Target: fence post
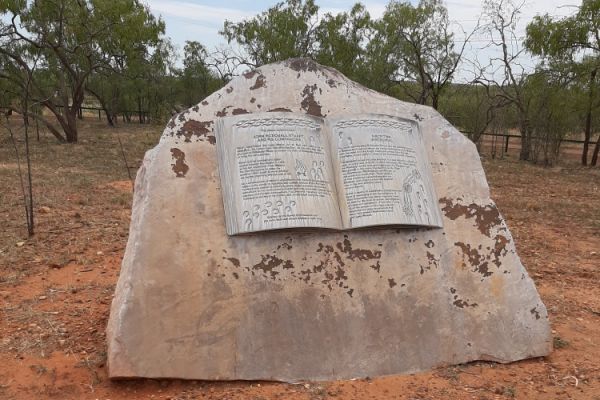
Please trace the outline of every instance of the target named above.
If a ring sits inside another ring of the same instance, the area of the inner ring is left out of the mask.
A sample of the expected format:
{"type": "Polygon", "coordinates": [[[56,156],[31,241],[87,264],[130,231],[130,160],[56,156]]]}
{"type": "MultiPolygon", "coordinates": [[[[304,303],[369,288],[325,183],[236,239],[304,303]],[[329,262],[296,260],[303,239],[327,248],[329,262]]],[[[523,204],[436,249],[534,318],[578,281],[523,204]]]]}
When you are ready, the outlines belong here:
{"type": "Polygon", "coordinates": [[[508,153],[509,143],[509,139],[510,137],[507,133],[505,143],[505,151],[503,152],[508,153]]]}

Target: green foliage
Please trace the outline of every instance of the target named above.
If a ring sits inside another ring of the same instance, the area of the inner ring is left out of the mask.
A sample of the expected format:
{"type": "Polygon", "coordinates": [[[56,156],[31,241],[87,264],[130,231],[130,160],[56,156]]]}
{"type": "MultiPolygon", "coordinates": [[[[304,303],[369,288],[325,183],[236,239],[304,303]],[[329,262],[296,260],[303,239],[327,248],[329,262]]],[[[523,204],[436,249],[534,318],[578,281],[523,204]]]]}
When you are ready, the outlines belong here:
{"type": "Polygon", "coordinates": [[[315,37],[315,22],[318,12],[318,7],[313,0],[288,0],[284,3],[279,3],[251,19],[236,23],[227,20],[221,33],[230,43],[234,41],[238,43],[248,55],[243,61],[246,65],[256,67],[261,65],[296,57],[312,56],[315,37]]]}
{"type": "MultiPolygon", "coordinates": [[[[160,37],[164,32],[164,23],[154,17],[146,6],[136,0],[55,0],[57,1],[12,2],[0,9],[0,13],[12,22],[0,22],[0,51],[3,70],[0,79],[9,80],[26,92],[33,102],[40,103],[52,112],[64,132],[64,136],[55,128],[50,129],[58,138],[71,142],[77,142],[77,113],[84,100],[88,82],[98,75],[124,71],[144,64],[160,41],[160,37]]],[[[50,128],[53,124],[41,114],[30,115],[41,120],[50,128]]]]}
{"type": "Polygon", "coordinates": [[[574,107],[573,97],[564,80],[554,79],[544,73],[531,74],[526,84],[526,91],[530,104],[530,125],[533,132],[532,151],[531,161],[549,166],[554,164],[558,158],[561,142],[577,125],[576,114],[574,107]]]}
{"type": "MultiPolygon", "coordinates": [[[[585,110],[581,118],[585,123],[584,133],[586,142],[591,138],[593,122],[599,106],[599,100],[596,88],[597,84],[597,76],[600,69],[600,0],[583,0],[577,12],[570,16],[562,18],[553,18],[548,15],[538,16],[527,26],[527,34],[525,45],[531,53],[542,57],[541,67],[551,71],[554,75],[565,77],[570,80],[575,92],[586,92],[586,95],[580,95],[577,99],[585,99],[574,112],[585,110]]],[[[588,147],[585,143],[582,154],[582,164],[587,166],[588,147]]],[[[592,164],[596,163],[600,146],[599,140],[592,158],[592,164]]]]}
{"type": "Polygon", "coordinates": [[[386,78],[403,86],[407,95],[420,104],[426,104],[429,99],[432,105],[437,108],[441,93],[452,80],[464,48],[456,51],[454,45],[454,36],[450,29],[450,24],[446,7],[441,0],[420,0],[417,6],[405,1],[392,0],[388,5],[382,19],[376,23],[377,34],[375,40],[374,46],[380,48],[386,56],[380,58],[391,65],[386,69],[391,73],[386,78]],[[409,84],[416,81],[417,85],[409,84]]]}
{"type": "Polygon", "coordinates": [[[186,107],[190,107],[222,85],[206,65],[206,59],[208,55],[205,47],[197,41],[187,41],[184,50],[183,69],[179,74],[180,79],[178,81],[180,92],[182,96],[181,101],[186,107]]]}
{"type": "Polygon", "coordinates": [[[381,20],[372,20],[365,7],[359,3],[355,4],[349,12],[343,12],[335,15],[328,13],[319,19],[318,9],[313,0],[287,0],[250,19],[237,23],[226,21],[221,34],[231,43],[236,42],[246,54],[238,56],[238,63],[253,67],[294,57],[311,57],[322,64],[334,67],[349,77],[374,89],[390,93],[403,89],[404,95],[423,105],[429,102],[437,108],[440,96],[453,78],[464,47],[457,51],[454,46],[454,37],[451,31],[447,10],[442,0],[422,0],[415,7],[410,2],[391,0],[381,20]]]}
{"type": "Polygon", "coordinates": [[[372,73],[370,65],[371,59],[367,56],[365,43],[373,31],[373,22],[365,7],[357,2],[349,12],[345,12],[334,15],[330,13],[326,14],[317,26],[315,42],[319,43],[315,55],[317,62],[335,68],[351,79],[364,83],[368,83],[372,73]]]}

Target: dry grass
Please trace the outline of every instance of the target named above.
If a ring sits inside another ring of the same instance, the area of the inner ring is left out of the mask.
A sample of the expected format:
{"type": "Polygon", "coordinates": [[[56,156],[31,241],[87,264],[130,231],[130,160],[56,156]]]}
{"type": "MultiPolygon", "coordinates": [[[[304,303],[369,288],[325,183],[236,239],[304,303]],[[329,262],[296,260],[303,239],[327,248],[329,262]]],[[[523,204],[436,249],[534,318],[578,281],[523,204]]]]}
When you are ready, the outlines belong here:
{"type": "MultiPolygon", "coordinates": [[[[111,252],[122,249],[126,240],[131,193],[105,186],[110,182],[129,180],[118,139],[122,141],[125,154],[133,176],[141,163],[144,152],[156,144],[163,128],[156,126],[131,124],[110,128],[101,122],[91,119],[82,121],[79,144],[59,144],[50,134],[42,133],[39,142],[32,138],[31,147],[35,220],[35,237],[27,239],[23,202],[19,181],[15,153],[6,129],[0,125],[0,214],[3,222],[0,234],[0,282],[9,282],[33,271],[41,265],[54,265],[59,267],[71,262],[87,264],[94,262],[94,254],[87,250],[111,252]],[[17,247],[17,243],[24,241],[23,247],[17,247]]],[[[12,128],[16,135],[23,168],[24,134],[20,122],[13,121],[12,128]]]]}

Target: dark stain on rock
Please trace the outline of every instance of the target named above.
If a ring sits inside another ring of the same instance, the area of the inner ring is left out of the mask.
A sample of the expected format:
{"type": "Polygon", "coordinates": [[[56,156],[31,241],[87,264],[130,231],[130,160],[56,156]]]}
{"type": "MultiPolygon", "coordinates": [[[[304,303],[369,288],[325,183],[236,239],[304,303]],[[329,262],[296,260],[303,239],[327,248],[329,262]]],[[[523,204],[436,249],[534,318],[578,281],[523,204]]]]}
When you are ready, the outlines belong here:
{"type": "Polygon", "coordinates": [[[170,149],[172,157],[175,161],[175,162],[171,164],[173,172],[176,174],[176,177],[181,178],[185,177],[190,167],[185,163],[185,153],[177,148],[172,148],[170,149]]]}
{"type": "Polygon", "coordinates": [[[427,250],[426,254],[428,261],[430,267],[435,267],[436,269],[439,265],[439,263],[440,259],[435,257],[435,255],[428,251],[427,250]]]}
{"type": "Polygon", "coordinates": [[[467,301],[460,298],[459,297],[457,293],[456,295],[456,289],[451,287],[450,290],[451,294],[453,294],[453,305],[459,308],[472,307],[476,307],[479,305],[476,303],[470,303],[467,301]]]}
{"type": "Polygon", "coordinates": [[[265,88],[266,86],[266,79],[264,75],[260,74],[259,74],[253,86],[250,87],[250,90],[255,90],[261,88],[265,88]]]}
{"type": "Polygon", "coordinates": [[[269,112],[292,112],[292,110],[288,108],[280,107],[276,107],[278,108],[274,108],[267,111],[269,112]]]}
{"type": "Polygon", "coordinates": [[[369,266],[369,267],[373,269],[377,272],[380,273],[381,268],[380,261],[377,261],[376,263],[369,266]]]}
{"type": "Polygon", "coordinates": [[[214,136],[210,136],[207,134],[212,131],[210,127],[213,123],[213,121],[205,121],[187,120],[177,133],[177,136],[182,136],[185,138],[185,142],[191,142],[191,137],[195,136],[199,138],[203,137],[207,140],[213,144],[215,143],[211,139],[211,137],[214,139],[214,136]]]}
{"type": "Polygon", "coordinates": [[[256,102],[256,98],[254,97],[253,96],[250,100],[250,103],[255,103],[256,102]]]}
{"type": "Polygon", "coordinates": [[[253,270],[261,270],[265,275],[269,275],[273,280],[280,273],[275,269],[280,266],[284,269],[290,269],[294,268],[293,263],[289,260],[284,260],[276,256],[270,255],[263,255],[261,261],[253,266],[252,267],[253,270]]]}
{"type": "Polygon", "coordinates": [[[306,85],[302,93],[303,99],[301,103],[302,109],[306,111],[306,113],[314,116],[323,117],[322,111],[322,107],[315,99],[314,95],[317,89],[317,83],[312,85],[306,85]]]}
{"type": "Polygon", "coordinates": [[[228,257],[223,257],[223,259],[230,261],[234,266],[238,268],[240,267],[240,263],[239,259],[232,257],[226,258],[228,257]]]}
{"type": "Polygon", "coordinates": [[[176,115],[172,117],[167,124],[167,127],[171,129],[174,129],[176,126],[176,120],[178,116],[179,115],[176,115]]]}
{"type": "Polygon", "coordinates": [[[489,237],[492,228],[502,223],[498,209],[494,204],[490,204],[483,206],[474,203],[468,204],[470,205],[453,204],[452,200],[447,198],[443,198],[439,200],[444,206],[442,210],[448,219],[455,220],[461,216],[467,219],[475,218],[475,224],[481,233],[489,237]]]}
{"type": "Polygon", "coordinates": [[[392,288],[397,285],[397,284],[393,278],[389,278],[391,279],[388,279],[388,283],[390,288],[392,288]]]}
{"type": "Polygon", "coordinates": [[[319,70],[319,65],[311,59],[305,58],[295,58],[287,61],[286,64],[289,68],[297,72],[306,72],[308,71],[313,72],[319,70]]]}
{"type": "Polygon", "coordinates": [[[539,311],[537,311],[537,307],[535,307],[530,310],[530,313],[535,316],[536,320],[539,320],[541,318],[540,315],[539,311]]]}
{"type": "Polygon", "coordinates": [[[502,235],[496,235],[494,239],[495,241],[494,247],[492,252],[494,257],[493,262],[497,267],[501,267],[501,258],[507,255],[508,251],[507,245],[510,243],[509,239],[502,235]]]}
{"type": "Polygon", "coordinates": [[[252,79],[258,72],[256,70],[252,70],[245,73],[242,75],[247,79],[252,79]]]}
{"type": "Polygon", "coordinates": [[[192,109],[194,112],[198,112],[199,110],[199,106],[197,105],[192,108],[192,109]]]}
{"type": "Polygon", "coordinates": [[[209,104],[209,102],[205,100],[200,103],[205,106],[209,104]]]}
{"type": "Polygon", "coordinates": [[[472,272],[478,272],[484,277],[490,277],[493,273],[489,269],[489,263],[486,258],[486,257],[480,254],[477,248],[472,248],[470,244],[466,244],[462,242],[455,242],[454,245],[458,247],[462,250],[463,256],[463,268],[467,267],[465,260],[469,263],[470,266],[474,268],[472,272]]]}
{"type": "Polygon", "coordinates": [[[248,114],[250,112],[242,108],[237,108],[232,111],[232,115],[248,114]]]}
{"type": "Polygon", "coordinates": [[[227,109],[233,107],[231,106],[226,106],[228,107],[224,107],[220,112],[219,110],[216,114],[217,117],[225,117],[227,114],[227,109]]]}
{"type": "Polygon", "coordinates": [[[470,303],[467,301],[460,299],[456,299],[452,304],[459,308],[471,307],[473,308],[478,306],[478,304],[476,303],[470,303]]]}
{"type": "Polygon", "coordinates": [[[234,89],[232,88],[234,87],[229,86],[231,87],[226,88],[226,93],[230,94],[231,93],[232,93],[234,89]]]}
{"type": "Polygon", "coordinates": [[[337,82],[333,79],[331,78],[326,81],[326,83],[332,88],[336,88],[337,86],[337,82]]]}
{"type": "Polygon", "coordinates": [[[186,112],[179,113],[177,117],[180,122],[185,122],[186,120],[186,115],[185,117],[186,112]]]}
{"type": "Polygon", "coordinates": [[[414,116],[415,119],[419,121],[423,121],[423,116],[422,118],[419,114],[415,113],[414,116]]]}
{"type": "Polygon", "coordinates": [[[510,242],[509,239],[502,235],[496,235],[494,239],[495,243],[493,248],[486,247],[486,251],[482,253],[483,246],[479,245],[477,249],[468,244],[461,242],[455,242],[455,246],[459,247],[462,251],[463,257],[463,267],[466,268],[468,263],[473,268],[473,272],[478,272],[484,277],[490,277],[493,273],[490,269],[490,262],[494,264],[497,268],[500,268],[502,264],[501,260],[508,252],[507,246],[510,242]]]}
{"type": "Polygon", "coordinates": [[[293,247],[290,243],[286,242],[283,243],[277,246],[277,250],[284,248],[288,250],[291,250],[293,247]]]}
{"type": "Polygon", "coordinates": [[[382,254],[381,250],[355,249],[353,249],[351,242],[348,238],[348,235],[344,235],[344,242],[339,242],[335,245],[341,252],[346,254],[347,258],[354,261],[356,259],[363,261],[369,260],[380,259],[382,254]]]}
{"type": "Polygon", "coordinates": [[[429,241],[425,243],[425,246],[428,248],[433,248],[435,245],[433,241],[431,240],[429,240],[429,241]]]}

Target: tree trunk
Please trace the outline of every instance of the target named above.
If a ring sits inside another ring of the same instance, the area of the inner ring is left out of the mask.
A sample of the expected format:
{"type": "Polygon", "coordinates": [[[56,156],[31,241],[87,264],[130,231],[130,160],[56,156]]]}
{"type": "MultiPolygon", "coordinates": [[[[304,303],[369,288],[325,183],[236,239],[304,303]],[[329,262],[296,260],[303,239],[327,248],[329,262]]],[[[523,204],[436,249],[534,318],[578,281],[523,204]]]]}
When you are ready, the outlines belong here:
{"type": "Polygon", "coordinates": [[[596,166],[598,161],[598,158],[600,150],[600,136],[599,136],[594,149],[591,162],[591,166],[596,166]]]}
{"type": "MultiPolygon", "coordinates": [[[[29,112],[28,115],[29,116],[37,120],[41,121],[56,138],[61,142],[66,142],[65,137],[63,137],[59,131],[47,120],[40,115],[33,113],[29,112]]],[[[11,115],[13,110],[18,113],[21,113],[21,111],[14,109],[11,108],[11,115]]]]}
{"type": "Polygon", "coordinates": [[[521,143],[520,160],[527,161],[530,159],[531,153],[531,130],[529,126],[529,121],[526,119],[522,119],[520,124],[521,126],[520,132],[521,134],[521,143]]]}
{"type": "Polygon", "coordinates": [[[143,124],[143,115],[141,102],[141,98],[138,94],[137,98],[138,102],[138,110],[139,124],[143,124]]]}
{"type": "Polygon", "coordinates": [[[434,94],[432,94],[432,107],[436,110],[438,110],[439,98],[439,96],[434,94]]]}
{"type": "Polygon", "coordinates": [[[77,113],[67,112],[67,119],[66,124],[62,126],[66,136],[68,143],[77,143],[78,139],[77,122],[76,123],[77,117],[77,113]]]}
{"type": "Polygon", "coordinates": [[[593,69],[590,74],[588,107],[587,110],[585,129],[585,140],[583,148],[582,157],[582,165],[586,166],[589,146],[589,142],[591,138],[591,132],[592,112],[594,93],[594,85],[597,72],[597,69],[593,69]]]}
{"type": "Polygon", "coordinates": [[[100,105],[106,116],[107,122],[109,126],[114,127],[114,123],[112,115],[110,111],[107,106],[107,105],[103,98],[96,92],[88,88],[85,89],[96,98],[100,104],[100,105]]]}

